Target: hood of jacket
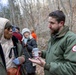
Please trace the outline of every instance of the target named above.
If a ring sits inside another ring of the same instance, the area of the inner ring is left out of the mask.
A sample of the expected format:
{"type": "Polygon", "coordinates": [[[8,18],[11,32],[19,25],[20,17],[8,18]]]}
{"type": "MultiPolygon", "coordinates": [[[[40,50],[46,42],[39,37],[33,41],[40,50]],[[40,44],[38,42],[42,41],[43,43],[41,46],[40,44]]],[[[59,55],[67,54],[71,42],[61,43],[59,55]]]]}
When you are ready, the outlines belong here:
{"type": "Polygon", "coordinates": [[[24,34],[24,33],[29,32],[30,34],[29,39],[32,39],[33,38],[31,34],[31,32],[28,28],[24,28],[23,30],[22,28],[22,34],[23,36],[22,41],[25,39],[24,34]]]}
{"type": "Polygon", "coordinates": [[[0,16],[0,41],[2,37],[2,36],[4,33],[4,28],[7,22],[9,22],[9,20],[5,18],[1,18],[0,16]]]}

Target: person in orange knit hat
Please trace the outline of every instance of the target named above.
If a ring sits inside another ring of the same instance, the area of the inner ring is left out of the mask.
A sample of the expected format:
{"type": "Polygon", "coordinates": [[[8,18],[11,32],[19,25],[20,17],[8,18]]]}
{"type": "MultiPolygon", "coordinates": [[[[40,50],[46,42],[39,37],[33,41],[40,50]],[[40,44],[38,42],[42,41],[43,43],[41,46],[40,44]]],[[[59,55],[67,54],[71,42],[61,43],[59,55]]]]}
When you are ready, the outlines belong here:
{"type": "Polygon", "coordinates": [[[32,37],[36,40],[37,40],[37,36],[33,28],[31,31],[31,33],[32,37]]]}

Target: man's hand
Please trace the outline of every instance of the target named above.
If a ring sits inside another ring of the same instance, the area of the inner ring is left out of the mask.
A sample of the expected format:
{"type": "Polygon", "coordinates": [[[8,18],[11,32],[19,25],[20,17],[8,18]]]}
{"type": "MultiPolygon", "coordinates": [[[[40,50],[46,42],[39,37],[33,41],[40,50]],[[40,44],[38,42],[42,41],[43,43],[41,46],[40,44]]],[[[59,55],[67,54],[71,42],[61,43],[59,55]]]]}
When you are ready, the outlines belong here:
{"type": "Polygon", "coordinates": [[[46,62],[41,58],[39,56],[37,59],[33,59],[29,58],[30,61],[39,65],[42,67],[44,67],[46,62]]]}

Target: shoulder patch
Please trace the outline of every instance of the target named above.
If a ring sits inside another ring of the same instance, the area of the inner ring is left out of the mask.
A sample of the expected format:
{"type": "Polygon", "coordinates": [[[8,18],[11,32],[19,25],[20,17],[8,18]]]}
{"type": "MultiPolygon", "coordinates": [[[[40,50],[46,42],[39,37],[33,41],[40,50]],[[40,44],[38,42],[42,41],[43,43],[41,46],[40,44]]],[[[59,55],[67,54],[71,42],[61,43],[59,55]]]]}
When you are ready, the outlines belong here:
{"type": "Polygon", "coordinates": [[[75,44],[72,48],[72,51],[76,52],[76,46],[75,44]]]}

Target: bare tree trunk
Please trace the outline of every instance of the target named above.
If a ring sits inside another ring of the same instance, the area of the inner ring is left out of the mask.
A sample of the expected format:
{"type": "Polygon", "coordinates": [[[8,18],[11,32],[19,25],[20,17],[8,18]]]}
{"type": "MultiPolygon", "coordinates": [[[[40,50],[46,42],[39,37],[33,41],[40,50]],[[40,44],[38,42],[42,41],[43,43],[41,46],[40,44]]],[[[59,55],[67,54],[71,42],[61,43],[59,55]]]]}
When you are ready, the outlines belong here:
{"type": "Polygon", "coordinates": [[[15,13],[14,5],[13,0],[8,0],[9,2],[10,10],[10,14],[11,20],[14,25],[16,24],[15,13]]]}
{"type": "Polygon", "coordinates": [[[73,13],[72,6],[72,2],[73,1],[69,0],[70,10],[70,26],[72,31],[73,23],[73,13]]]}
{"type": "Polygon", "coordinates": [[[56,6],[58,10],[60,10],[59,1],[60,0],[56,0],[56,6]]]}
{"type": "Polygon", "coordinates": [[[63,0],[60,0],[60,2],[65,13],[67,14],[67,12],[62,1],[63,0]]]}

